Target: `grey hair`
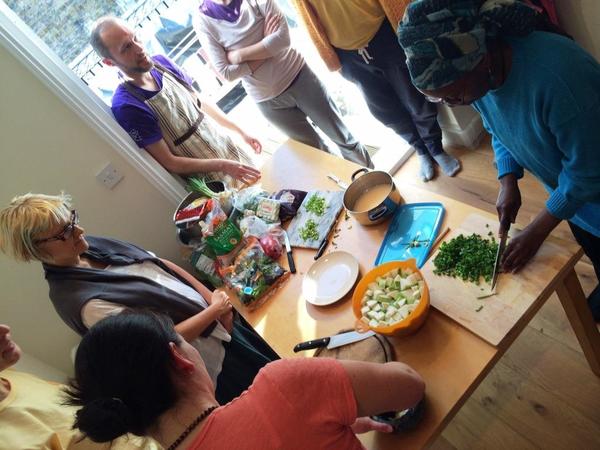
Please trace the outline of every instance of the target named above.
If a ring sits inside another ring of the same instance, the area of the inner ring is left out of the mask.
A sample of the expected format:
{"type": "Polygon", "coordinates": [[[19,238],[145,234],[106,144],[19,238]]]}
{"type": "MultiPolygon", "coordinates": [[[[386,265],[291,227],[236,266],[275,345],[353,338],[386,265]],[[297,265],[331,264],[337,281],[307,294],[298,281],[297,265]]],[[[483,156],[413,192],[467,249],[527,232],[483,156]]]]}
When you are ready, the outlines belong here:
{"type": "Polygon", "coordinates": [[[90,44],[99,56],[106,58],[111,58],[113,57],[103,41],[101,37],[101,33],[102,34],[107,25],[117,24],[122,21],[116,17],[112,16],[103,16],[95,21],[92,27],[90,37],[90,44]]]}

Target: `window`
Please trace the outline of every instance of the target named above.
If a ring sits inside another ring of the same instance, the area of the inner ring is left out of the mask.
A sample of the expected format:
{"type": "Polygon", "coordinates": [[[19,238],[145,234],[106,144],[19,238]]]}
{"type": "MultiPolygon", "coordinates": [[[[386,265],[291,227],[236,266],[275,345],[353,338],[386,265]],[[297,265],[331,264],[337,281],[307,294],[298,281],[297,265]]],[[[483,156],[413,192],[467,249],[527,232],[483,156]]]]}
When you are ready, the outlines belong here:
{"type": "Polygon", "coordinates": [[[165,54],[192,74],[197,81],[197,87],[205,95],[219,100],[235,87],[236,83],[226,83],[212,71],[203,54],[192,27],[192,15],[195,11],[195,1],[175,0],[74,0],[47,2],[36,0],[6,0],[7,4],[59,57],[80,78],[109,106],[115,88],[120,81],[116,70],[102,65],[101,59],[93,50],[88,42],[91,26],[96,19],[105,15],[113,15],[121,18],[139,30],[139,34],[150,54],[165,54]]]}
{"type": "MultiPolygon", "coordinates": [[[[103,65],[88,43],[91,25],[100,16],[109,14],[121,17],[139,29],[140,36],[150,52],[166,54],[194,77],[201,93],[215,102],[239,124],[267,142],[266,148],[272,150],[287,138],[265,120],[237,82],[229,83],[222,79],[212,70],[191,26],[192,14],[196,14],[197,0],[0,0],[0,40],[52,90],[104,137],[167,196],[176,203],[183,193],[181,186],[145,152],[140,152],[127,135],[112,118],[107,106],[119,81],[117,71],[103,65]]],[[[337,74],[328,72],[303,27],[299,24],[290,0],[276,0],[286,15],[290,27],[293,44],[302,52],[312,68],[324,82],[340,109],[351,131],[364,143],[373,147],[379,147],[385,143],[392,144],[394,158],[401,153],[398,149],[407,145],[371,116],[357,88],[337,74]]]]}

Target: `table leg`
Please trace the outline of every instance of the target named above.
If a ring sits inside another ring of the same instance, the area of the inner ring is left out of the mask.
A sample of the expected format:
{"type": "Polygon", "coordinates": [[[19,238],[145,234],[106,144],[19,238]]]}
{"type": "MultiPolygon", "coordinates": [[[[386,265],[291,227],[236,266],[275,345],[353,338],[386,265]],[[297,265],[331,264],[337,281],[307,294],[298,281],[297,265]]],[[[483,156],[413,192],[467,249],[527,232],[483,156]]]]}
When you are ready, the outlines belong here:
{"type": "Polygon", "coordinates": [[[584,354],[592,370],[596,375],[600,376],[600,334],[590,311],[580,283],[574,270],[572,268],[567,274],[564,279],[557,284],[556,291],[572,327],[582,348],[584,354]]]}

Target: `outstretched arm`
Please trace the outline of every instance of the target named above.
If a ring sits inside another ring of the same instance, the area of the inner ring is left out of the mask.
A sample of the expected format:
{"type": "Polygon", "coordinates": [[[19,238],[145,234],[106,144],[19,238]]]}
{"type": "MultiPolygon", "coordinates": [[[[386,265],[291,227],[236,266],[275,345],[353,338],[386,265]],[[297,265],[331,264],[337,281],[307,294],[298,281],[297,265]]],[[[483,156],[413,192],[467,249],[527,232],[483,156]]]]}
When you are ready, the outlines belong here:
{"type": "Polygon", "coordinates": [[[374,415],[388,411],[398,411],[414,407],[423,397],[425,389],[425,383],[419,374],[407,365],[399,362],[389,362],[385,364],[379,364],[355,361],[340,360],[350,379],[356,401],[358,417],[374,415]]]}
{"type": "Polygon", "coordinates": [[[251,184],[257,181],[260,177],[260,171],[248,165],[243,164],[237,161],[225,159],[205,159],[184,157],[173,155],[168,145],[164,139],[160,140],[152,144],[147,145],[145,148],[165,169],[173,173],[181,175],[191,175],[199,173],[222,172],[227,174],[238,180],[251,184]]]}

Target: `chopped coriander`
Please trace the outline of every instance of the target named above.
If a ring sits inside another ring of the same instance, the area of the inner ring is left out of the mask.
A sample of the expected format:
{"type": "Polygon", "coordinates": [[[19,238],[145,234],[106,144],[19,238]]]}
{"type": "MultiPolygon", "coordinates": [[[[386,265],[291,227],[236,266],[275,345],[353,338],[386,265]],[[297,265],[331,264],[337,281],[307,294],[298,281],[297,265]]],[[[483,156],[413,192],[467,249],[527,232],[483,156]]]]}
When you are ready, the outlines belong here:
{"type": "Polygon", "coordinates": [[[299,235],[304,241],[311,240],[316,240],[319,238],[319,234],[316,222],[312,219],[308,219],[303,227],[299,228],[299,235]]]}
{"type": "Polygon", "coordinates": [[[324,197],[322,197],[315,193],[310,197],[306,203],[305,207],[307,211],[311,212],[318,216],[322,216],[324,214],[326,207],[326,202],[324,197]]]}
{"type": "Polygon", "coordinates": [[[437,255],[433,261],[435,267],[434,274],[455,277],[478,284],[481,278],[488,282],[492,279],[496,252],[498,245],[493,237],[489,240],[484,239],[475,233],[467,237],[462,234],[448,242],[443,242],[437,255]]]}
{"type": "Polygon", "coordinates": [[[474,311],[479,312],[483,309],[483,305],[481,305],[474,311]]]}

